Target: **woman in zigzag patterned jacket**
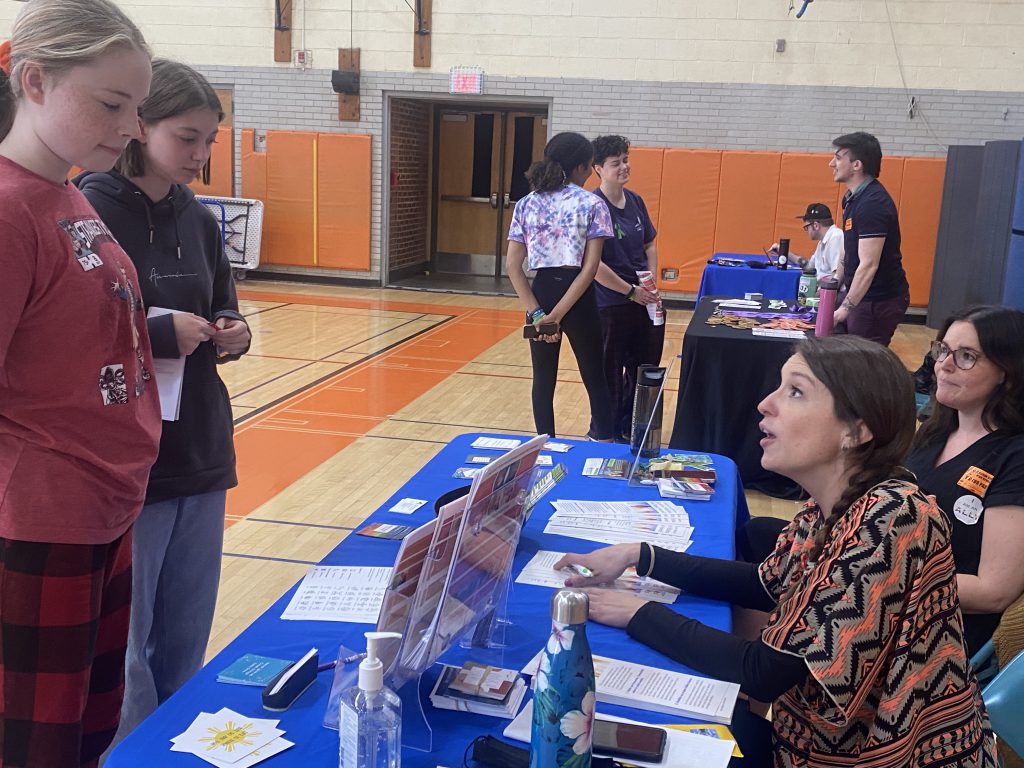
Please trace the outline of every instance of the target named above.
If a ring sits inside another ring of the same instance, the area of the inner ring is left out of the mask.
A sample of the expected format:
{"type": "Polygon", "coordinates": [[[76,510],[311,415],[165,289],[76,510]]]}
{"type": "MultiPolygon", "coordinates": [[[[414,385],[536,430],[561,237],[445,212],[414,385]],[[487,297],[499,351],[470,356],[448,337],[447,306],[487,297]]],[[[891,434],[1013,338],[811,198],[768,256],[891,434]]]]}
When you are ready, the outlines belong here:
{"type": "Polygon", "coordinates": [[[756,641],[711,629],[664,606],[611,590],[591,589],[591,619],[627,629],[630,635],[700,673],[738,683],[748,697],[773,703],[771,725],[738,703],[732,724],[747,765],[880,768],[907,766],[997,766],[993,734],[967,657],[947,520],[931,499],[921,494],[903,463],[914,435],[914,401],[911,377],[894,353],[868,340],[846,336],[802,341],[783,368],[781,386],[759,405],[764,433],[762,466],[799,482],[812,497],[779,538],[773,551],[760,565],[690,556],[643,544],[615,545],[588,555],[567,555],[555,568],[575,563],[594,570],[593,578],[571,577],[571,585],[596,585],[613,580],[628,567],[697,595],[771,613],[767,626],[756,641]]]}

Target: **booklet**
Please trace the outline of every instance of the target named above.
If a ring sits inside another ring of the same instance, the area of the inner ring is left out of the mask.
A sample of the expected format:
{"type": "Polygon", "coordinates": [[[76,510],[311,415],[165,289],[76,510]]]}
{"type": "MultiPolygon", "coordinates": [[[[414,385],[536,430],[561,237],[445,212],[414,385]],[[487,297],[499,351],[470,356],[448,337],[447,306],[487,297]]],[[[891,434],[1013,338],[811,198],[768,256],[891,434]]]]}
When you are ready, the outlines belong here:
{"type": "Polygon", "coordinates": [[[291,661],[262,656],[254,654],[245,654],[217,675],[217,682],[253,686],[264,687],[284,669],[292,663],[291,661]]]}

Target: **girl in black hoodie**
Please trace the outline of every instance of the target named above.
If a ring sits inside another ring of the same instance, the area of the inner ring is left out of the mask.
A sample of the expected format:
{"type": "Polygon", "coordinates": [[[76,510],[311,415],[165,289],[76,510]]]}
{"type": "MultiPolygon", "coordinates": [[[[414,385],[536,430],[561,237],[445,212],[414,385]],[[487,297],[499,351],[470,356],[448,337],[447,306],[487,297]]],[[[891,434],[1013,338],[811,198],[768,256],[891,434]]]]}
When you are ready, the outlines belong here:
{"type": "Polygon", "coordinates": [[[227,489],[236,485],[232,414],[227,391],[217,372],[217,364],[238,358],[249,349],[250,331],[239,310],[230,267],[216,220],[186,186],[198,176],[208,179],[211,150],[223,112],[215,92],[200,74],[180,63],[156,60],[150,94],[140,107],[141,139],[131,141],[113,172],[84,174],[75,181],[132,260],[138,272],[145,306],[175,311],[149,317],[148,324],[155,358],[186,357],[178,420],[164,420],[159,456],[151,471],[145,505],[133,531],[133,593],[122,718],[115,744],[201,668],[211,628],[219,580],[227,489]]]}

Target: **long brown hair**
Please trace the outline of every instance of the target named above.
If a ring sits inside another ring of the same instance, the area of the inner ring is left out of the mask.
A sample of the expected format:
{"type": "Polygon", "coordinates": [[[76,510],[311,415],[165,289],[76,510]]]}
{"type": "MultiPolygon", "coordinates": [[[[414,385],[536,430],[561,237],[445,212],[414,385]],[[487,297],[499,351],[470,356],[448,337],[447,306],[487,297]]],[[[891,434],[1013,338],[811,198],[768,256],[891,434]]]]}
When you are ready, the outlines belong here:
{"type": "Polygon", "coordinates": [[[20,10],[11,29],[10,52],[10,76],[0,75],[0,140],[6,137],[13,123],[21,88],[21,71],[26,62],[37,64],[49,75],[58,76],[74,67],[91,63],[110,50],[117,47],[133,49],[149,54],[149,49],[141,32],[122,10],[110,0],[32,0],[20,10]]]}
{"type": "MultiPolygon", "coordinates": [[[[149,127],[163,120],[184,114],[195,109],[208,109],[218,114],[218,121],[223,120],[224,116],[219,98],[205,77],[187,65],[164,59],[153,60],[153,73],[150,92],[139,108],[139,119],[149,127]]],[[[145,162],[141,142],[132,138],[114,168],[124,176],[137,177],[145,174],[145,162]]],[[[208,159],[201,172],[202,183],[208,184],[210,177],[210,164],[208,159]]]]}
{"type": "MultiPolygon", "coordinates": [[[[982,411],[982,425],[990,431],[1003,430],[1016,434],[1024,433],[1024,312],[1006,306],[980,305],[961,310],[950,316],[943,325],[937,338],[942,340],[954,322],[968,322],[973,326],[978,336],[981,353],[1004,372],[1004,381],[992,393],[982,411]]],[[[932,394],[933,411],[931,415],[921,427],[914,439],[915,448],[946,440],[958,425],[958,411],[937,402],[932,394]]]]}
{"type": "MultiPolygon", "coordinates": [[[[913,476],[902,466],[911,445],[915,428],[915,405],[912,377],[898,357],[888,348],[859,337],[846,335],[823,338],[809,338],[798,345],[794,352],[803,358],[814,375],[828,390],[833,397],[835,418],[852,427],[862,421],[872,438],[848,450],[848,466],[854,468],[846,487],[832,510],[823,510],[826,519],[815,535],[813,546],[807,557],[810,562],[816,561],[837,523],[856,501],[876,485],[891,478],[909,479],[913,476]]],[[[786,596],[797,587],[794,582],[786,596]]]]}

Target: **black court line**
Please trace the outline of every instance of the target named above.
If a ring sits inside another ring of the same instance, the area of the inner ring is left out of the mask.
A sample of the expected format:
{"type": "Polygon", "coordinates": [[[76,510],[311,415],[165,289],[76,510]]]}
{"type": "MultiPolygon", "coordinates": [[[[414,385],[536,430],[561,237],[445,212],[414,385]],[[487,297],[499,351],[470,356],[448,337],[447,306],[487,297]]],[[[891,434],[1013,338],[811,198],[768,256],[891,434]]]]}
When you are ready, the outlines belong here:
{"type": "Polygon", "coordinates": [[[258,518],[254,518],[250,516],[245,516],[242,520],[265,523],[306,527],[335,530],[349,531],[350,533],[354,528],[339,526],[280,520],[258,518]]]}
{"type": "Polygon", "coordinates": [[[443,445],[447,445],[449,441],[425,439],[426,438],[415,438],[396,436],[365,434],[362,438],[370,438],[386,440],[397,440],[411,442],[434,444],[443,445]]]}
{"type": "Polygon", "coordinates": [[[256,560],[300,564],[312,566],[318,565],[318,562],[293,559],[264,556],[259,556],[228,552],[224,552],[222,556],[256,560]]]}
{"type": "MultiPolygon", "coordinates": [[[[231,396],[231,401],[242,397],[262,387],[303,370],[317,363],[324,362],[321,360],[305,362],[305,364],[276,376],[261,381],[253,387],[238,393],[231,396]]],[[[340,372],[344,368],[339,368],[334,373],[340,372]]]]}
{"type": "Polygon", "coordinates": [[[392,328],[373,335],[340,350],[324,356],[321,360],[328,357],[348,352],[352,347],[367,343],[371,340],[395,331],[408,324],[422,320],[427,314],[421,314],[418,316],[410,319],[392,328]]]}
{"type": "Polygon", "coordinates": [[[506,432],[514,435],[529,434],[531,430],[516,431],[508,427],[493,425],[460,424],[434,421],[425,421],[413,419],[405,419],[392,416],[388,421],[404,423],[420,424],[438,426],[444,426],[456,428],[464,428],[479,432],[506,432]]]}
{"type": "Polygon", "coordinates": [[[273,307],[269,307],[258,309],[249,313],[243,314],[243,317],[249,317],[257,315],[262,313],[284,308],[291,306],[291,303],[285,303],[273,307]]]}
{"type": "Polygon", "coordinates": [[[345,365],[332,373],[323,376],[252,411],[234,420],[235,427],[289,400],[298,396],[316,386],[356,366],[380,356],[401,345],[419,336],[434,330],[455,319],[457,316],[449,316],[429,327],[416,332],[407,337],[364,357],[357,361],[345,365]]]}

